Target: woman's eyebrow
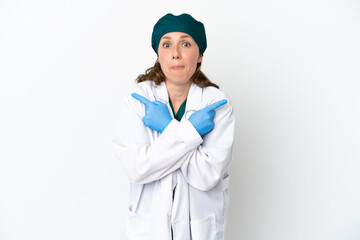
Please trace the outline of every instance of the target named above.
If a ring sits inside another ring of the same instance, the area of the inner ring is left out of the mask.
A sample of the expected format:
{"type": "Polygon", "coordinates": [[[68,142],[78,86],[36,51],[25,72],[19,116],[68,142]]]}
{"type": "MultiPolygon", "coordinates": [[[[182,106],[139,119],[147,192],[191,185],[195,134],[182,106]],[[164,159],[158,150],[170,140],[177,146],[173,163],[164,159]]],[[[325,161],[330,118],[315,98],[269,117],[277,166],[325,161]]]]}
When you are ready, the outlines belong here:
{"type": "MultiPolygon", "coordinates": [[[[179,37],[182,39],[183,38],[191,38],[191,36],[187,35],[183,35],[179,37]]],[[[160,39],[170,39],[168,40],[172,39],[172,38],[168,36],[165,36],[160,39]]]]}

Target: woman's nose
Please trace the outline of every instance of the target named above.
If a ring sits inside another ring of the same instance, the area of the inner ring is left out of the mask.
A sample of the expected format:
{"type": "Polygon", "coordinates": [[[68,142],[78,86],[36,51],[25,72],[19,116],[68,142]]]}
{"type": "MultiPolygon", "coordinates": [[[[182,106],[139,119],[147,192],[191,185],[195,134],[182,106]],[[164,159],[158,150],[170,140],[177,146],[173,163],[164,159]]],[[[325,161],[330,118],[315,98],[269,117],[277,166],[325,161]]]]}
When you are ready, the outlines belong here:
{"type": "Polygon", "coordinates": [[[172,55],[173,53],[173,57],[171,58],[176,59],[180,59],[181,57],[180,51],[179,51],[178,47],[174,47],[173,51],[172,55]]]}

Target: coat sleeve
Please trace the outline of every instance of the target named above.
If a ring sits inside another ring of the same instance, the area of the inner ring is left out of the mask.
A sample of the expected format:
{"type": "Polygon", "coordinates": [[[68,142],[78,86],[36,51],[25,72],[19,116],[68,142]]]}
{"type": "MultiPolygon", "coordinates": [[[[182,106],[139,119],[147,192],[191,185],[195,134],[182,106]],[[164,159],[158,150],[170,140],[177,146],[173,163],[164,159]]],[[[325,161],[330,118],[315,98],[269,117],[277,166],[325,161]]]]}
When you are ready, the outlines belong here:
{"type": "Polygon", "coordinates": [[[203,136],[203,143],[194,150],[188,153],[186,161],[181,165],[181,170],[185,179],[190,185],[203,191],[211,190],[220,180],[228,169],[231,158],[232,147],[234,138],[235,122],[233,107],[229,101],[224,106],[217,109],[214,119],[214,129],[203,136]]]}
{"type": "MultiPolygon", "coordinates": [[[[145,107],[138,101],[134,99],[128,94],[125,98],[120,111],[120,115],[114,136],[111,142],[116,157],[122,166],[129,178],[130,182],[140,184],[144,184],[152,182],[159,179],[176,170],[188,159],[189,155],[203,141],[189,121],[181,122],[181,123],[174,119],[170,123],[161,135],[157,132],[152,130],[144,125],[142,121],[145,111],[145,107]]],[[[146,97],[146,93],[138,93],[146,97]]]]}

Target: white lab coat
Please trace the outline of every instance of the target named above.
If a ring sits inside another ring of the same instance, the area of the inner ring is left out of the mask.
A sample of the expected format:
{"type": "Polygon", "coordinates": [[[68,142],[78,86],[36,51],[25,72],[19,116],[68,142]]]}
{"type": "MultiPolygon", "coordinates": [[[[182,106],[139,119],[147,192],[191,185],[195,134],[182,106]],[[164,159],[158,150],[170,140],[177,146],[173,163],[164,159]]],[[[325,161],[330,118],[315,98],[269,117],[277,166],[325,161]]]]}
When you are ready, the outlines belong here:
{"type": "Polygon", "coordinates": [[[121,116],[119,120],[114,138],[111,142],[117,158],[124,169],[130,180],[130,199],[125,219],[125,230],[121,240],[171,240],[171,227],[175,240],[225,240],[225,230],[228,205],[228,172],[234,135],[235,122],[233,108],[230,101],[217,109],[214,119],[215,126],[213,130],[201,137],[191,123],[187,120],[192,113],[222,99],[227,99],[223,92],[213,87],[201,88],[194,84],[191,85],[188,95],[185,113],[181,121],[173,119],[162,134],[145,126],[142,121],[145,111],[145,106],[130,95],[133,91],[152,101],[157,100],[167,104],[170,113],[172,113],[169,103],[167,90],[164,81],[159,87],[150,81],[138,83],[126,96],[121,109],[121,116]],[[173,201],[173,191],[175,187],[175,193],[173,201]]]}

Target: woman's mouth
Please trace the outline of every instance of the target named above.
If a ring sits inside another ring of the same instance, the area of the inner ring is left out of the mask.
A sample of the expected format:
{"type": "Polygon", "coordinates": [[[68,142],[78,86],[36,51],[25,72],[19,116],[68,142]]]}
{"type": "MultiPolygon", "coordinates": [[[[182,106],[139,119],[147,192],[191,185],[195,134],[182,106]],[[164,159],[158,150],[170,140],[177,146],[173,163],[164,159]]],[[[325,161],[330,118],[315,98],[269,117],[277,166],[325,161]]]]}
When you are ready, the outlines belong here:
{"type": "Polygon", "coordinates": [[[175,65],[171,67],[171,69],[176,70],[178,70],[184,68],[183,66],[179,65],[175,65]]]}

